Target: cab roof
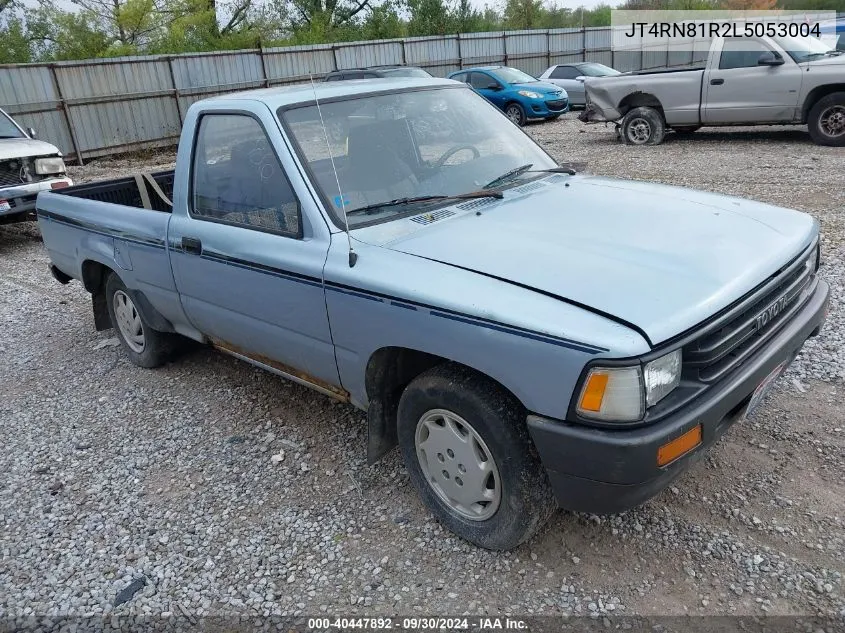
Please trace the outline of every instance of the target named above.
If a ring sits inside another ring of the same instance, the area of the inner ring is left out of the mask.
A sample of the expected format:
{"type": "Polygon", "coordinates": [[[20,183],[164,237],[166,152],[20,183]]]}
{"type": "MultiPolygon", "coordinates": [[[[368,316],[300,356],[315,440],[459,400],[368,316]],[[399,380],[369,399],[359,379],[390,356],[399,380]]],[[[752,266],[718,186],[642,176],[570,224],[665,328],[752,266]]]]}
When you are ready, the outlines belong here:
{"type": "Polygon", "coordinates": [[[198,103],[238,100],[245,100],[261,102],[274,110],[280,107],[314,102],[316,96],[320,101],[358,95],[367,95],[375,93],[400,92],[407,90],[461,86],[465,85],[450,79],[407,77],[396,77],[394,78],[384,78],[353,80],[338,82],[327,82],[317,81],[287,86],[252,90],[215,96],[198,103]]]}

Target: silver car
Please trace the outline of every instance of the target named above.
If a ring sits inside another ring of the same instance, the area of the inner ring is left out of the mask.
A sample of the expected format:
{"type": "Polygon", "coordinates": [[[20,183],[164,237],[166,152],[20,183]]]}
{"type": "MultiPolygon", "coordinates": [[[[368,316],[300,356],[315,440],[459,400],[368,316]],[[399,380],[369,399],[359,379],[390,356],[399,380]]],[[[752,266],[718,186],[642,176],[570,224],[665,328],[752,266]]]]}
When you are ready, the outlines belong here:
{"type": "Polygon", "coordinates": [[[593,62],[577,62],[579,63],[561,64],[551,66],[538,78],[565,89],[569,96],[571,106],[586,106],[586,100],[584,82],[586,77],[602,77],[615,76],[621,74],[619,71],[599,63],[593,62]]]}

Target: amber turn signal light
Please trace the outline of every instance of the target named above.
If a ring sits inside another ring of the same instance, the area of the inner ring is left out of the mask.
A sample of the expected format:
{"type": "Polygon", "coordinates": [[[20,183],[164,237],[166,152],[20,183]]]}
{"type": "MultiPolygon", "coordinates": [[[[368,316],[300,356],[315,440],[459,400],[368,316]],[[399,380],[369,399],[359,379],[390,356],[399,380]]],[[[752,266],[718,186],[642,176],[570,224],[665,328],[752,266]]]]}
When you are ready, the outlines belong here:
{"type": "Polygon", "coordinates": [[[660,467],[667,465],[700,445],[702,440],[702,426],[698,424],[679,437],[663,445],[658,449],[657,456],[657,462],[660,467]]]}

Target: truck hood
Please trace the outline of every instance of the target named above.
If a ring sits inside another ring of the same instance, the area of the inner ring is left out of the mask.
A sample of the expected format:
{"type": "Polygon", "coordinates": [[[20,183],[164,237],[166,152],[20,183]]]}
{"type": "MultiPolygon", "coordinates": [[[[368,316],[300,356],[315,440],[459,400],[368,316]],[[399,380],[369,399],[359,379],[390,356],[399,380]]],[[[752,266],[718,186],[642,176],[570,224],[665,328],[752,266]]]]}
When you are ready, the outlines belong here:
{"type": "Polygon", "coordinates": [[[403,235],[395,232],[383,246],[511,282],[585,306],[635,325],[655,345],[686,331],[736,301],[779,270],[811,243],[818,230],[815,221],[806,214],[749,200],[669,186],[589,176],[541,179],[531,193],[505,192],[505,199],[474,210],[403,235]]]}
{"type": "Polygon", "coordinates": [[[810,67],[820,67],[833,66],[840,67],[845,66],[845,53],[842,54],[824,57],[810,60],[803,63],[808,65],[810,67]]]}
{"type": "Polygon", "coordinates": [[[22,137],[23,138],[0,139],[0,160],[7,160],[17,158],[39,156],[52,156],[60,153],[57,147],[46,142],[30,138],[22,137]]]}

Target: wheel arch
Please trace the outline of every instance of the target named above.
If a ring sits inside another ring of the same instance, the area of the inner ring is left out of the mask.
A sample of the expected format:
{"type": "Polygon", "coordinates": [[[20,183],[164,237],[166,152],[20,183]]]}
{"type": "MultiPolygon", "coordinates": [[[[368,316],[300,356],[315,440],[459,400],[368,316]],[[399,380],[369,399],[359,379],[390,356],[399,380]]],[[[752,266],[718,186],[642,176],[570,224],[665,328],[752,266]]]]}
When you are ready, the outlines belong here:
{"type": "Polygon", "coordinates": [[[845,92],[845,83],[826,84],[815,88],[809,92],[802,107],[801,118],[801,123],[807,123],[810,111],[815,104],[821,99],[830,94],[837,92],[845,92]]]}
{"type": "Polygon", "coordinates": [[[651,107],[657,109],[665,119],[665,116],[662,104],[656,96],[650,93],[642,92],[635,92],[628,95],[621,100],[617,108],[618,112],[623,116],[632,109],[638,107],[651,107]]]}
{"type": "Polygon", "coordinates": [[[366,365],[365,378],[365,387],[368,400],[368,442],[367,455],[369,463],[375,463],[397,444],[396,429],[398,404],[402,393],[406,386],[418,376],[429,369],[442,364],[450,364],[466,368],[481,375],[494,382],[524,407],[523,401],[510,389],[500,381],[479,369],[452,359],[408,347],[388,346],[379,349],[372,353],[366,365]]]}
{"type": "MultiPolygon", "coordinates": [[[[106,292],[106,283],[110,275],[115,274],[125,286],[126,282],[114,268],[95,259],[87,259],[82,262],[81,269],[81,279],[86,290],[91,293],[95,327],[97,331],[112,329],[112,325],[108,310],[106,292]]],[[[153,329],[162,332],[175,332],[174,327],[150,302],[142,291],[126,287],[136,308],[153,329]]]]}

